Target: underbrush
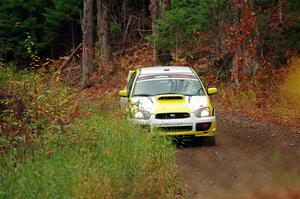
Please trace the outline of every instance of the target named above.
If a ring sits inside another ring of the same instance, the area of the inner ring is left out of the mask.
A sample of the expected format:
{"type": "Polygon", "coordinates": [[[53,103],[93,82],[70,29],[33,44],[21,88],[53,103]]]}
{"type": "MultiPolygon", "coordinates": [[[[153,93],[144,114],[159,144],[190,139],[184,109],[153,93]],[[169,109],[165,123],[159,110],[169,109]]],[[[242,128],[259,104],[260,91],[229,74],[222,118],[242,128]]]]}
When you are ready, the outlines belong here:
{"type": "Polygon", "coordinates": [[[281,125],[288,126],[295,129],[300,130],[300,126],[298,122],[300,118],[299,104],[300,94],[299,84],[300,74],[300,58],[295,58],[286,69],[277,70],[265,68],[257,72],[262,74],[256,75],[260,78],[255,77],[251,80],[245,81],[238,87],[232,84],[226,84],[224,85],[213,82],[220,90],[219,94],[215,98],[216,104],[219,109],[236,114],[246,115],[263,121],[276,123],[281,125]]]}
{"type": "Polygon", "coordinates": [[[63,126],[71,121],[69,115],[75,107],[73,101],[73,91],[62,83],[58,75],[53,77],[51,73],[42,70],[33,72],[34,71],[15,70],[13,66],[0,67],[0,140],[0,154],[7,149],[8,150],[19,147],[20,144],[30,142],[33,135],[36,136],[49,132],[55,132],[59,133],[63,131],[63,126]]]}
{"type": "Polygon", "coordinates": [[[115,115],[103,115],[96,111],[90,113],[89,117],[83,117],[75,119],[74,123],[67,126],[65,134],[57,134],[50,136],[45,136],[37,139],[33,145],[19,149],[17,154],[9,153],[1,158],[0,177],[0,198],[175,198],[178,193],[179,187],[175,176],[174,157],[175,149],[169,141],[164,138],[158,137],[154,137],[143,130],[126,122],[121,114],[115,115]]]}
{"type": "Polygon", "coordinates": [[[74,91],[63,85],[57,74],[53,80],[52,75],[42,72],[35,73],[27,71],[16,71],[12,68],[2,67],[0,71],[1,95],[1,115],[0,122],[1,126],[0,139],[0,198],[134,198],[181,198],[180,186],[176,178],[176,171],[174,159],[175,149],[171,141],[161,137],[157,137],[134,125],[127,123],[124,114],[117,111],[111,97],[104,95],[96,100],[89,99],[87,95],[81,94],[74,95],[74,91]]]}
{"type": "Polygon", "coordinates": [[[289,115],[293,118],[300,120],[300,57],[299,57],[290,61],[290,65],[289,70],[286,77],[285,77],[284,81],[281,85],[280,101],[282,104],[282,106],[278,106],[283,108],[279,109],[278,110],[279,113],[285,113],[285,115],[289,115]],[[282,109],[284,108],[293,111],[287,112],[286,110],[282,109]]]}

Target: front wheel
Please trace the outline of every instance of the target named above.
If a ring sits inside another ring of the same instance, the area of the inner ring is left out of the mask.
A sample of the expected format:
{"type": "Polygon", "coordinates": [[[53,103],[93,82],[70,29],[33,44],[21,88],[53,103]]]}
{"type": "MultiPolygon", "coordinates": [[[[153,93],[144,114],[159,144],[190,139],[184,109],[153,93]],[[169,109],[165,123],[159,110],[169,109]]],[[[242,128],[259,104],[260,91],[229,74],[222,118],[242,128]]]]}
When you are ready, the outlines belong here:
{"type": "Polygon", "coordinates": [[[214,136],[209,136],[205,137],[202,137],[205,139],[203,141],[204,145],[209,146],[215,146],[216,144],[216,137],[214,136]]]}

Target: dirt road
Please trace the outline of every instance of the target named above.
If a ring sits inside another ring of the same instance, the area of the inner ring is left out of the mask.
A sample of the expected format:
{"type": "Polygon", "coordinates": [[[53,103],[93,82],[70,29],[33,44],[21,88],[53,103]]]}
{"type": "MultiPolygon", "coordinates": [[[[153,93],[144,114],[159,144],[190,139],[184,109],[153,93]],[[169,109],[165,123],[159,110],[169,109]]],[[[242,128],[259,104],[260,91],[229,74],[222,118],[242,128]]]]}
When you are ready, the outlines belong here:
{"type": "Polygon", "coordinates": [[[185,184],[187,191],[191,198],[211,199],[222,198],[226,198],[230,196],[251,192],[255,190],[262,190],[271,186],[289,183],[294,180],[298,180],[300,175],[300,133],[279,127],[274,124],[263,124],[254,121],[248,118],[243,118],[222,114],[218,114],[218,133],[216,146],[211,147],[198,144],[189,144],[179,149],[176,161],[181,173],[181,177],[185,184]]]}

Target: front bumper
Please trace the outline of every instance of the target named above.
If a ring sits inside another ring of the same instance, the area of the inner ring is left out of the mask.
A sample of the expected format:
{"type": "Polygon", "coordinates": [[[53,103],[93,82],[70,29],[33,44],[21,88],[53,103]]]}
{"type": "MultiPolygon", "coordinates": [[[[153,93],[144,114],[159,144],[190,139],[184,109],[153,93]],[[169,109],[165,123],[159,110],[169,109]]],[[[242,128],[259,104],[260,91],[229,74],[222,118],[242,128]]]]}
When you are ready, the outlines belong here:
{"type": "Polygon", "coordinates": [[[182,130],[168,131],[168,130],[158,133],[161,135],[182,136],[215,136],[216,134],[217,129],[216,118],[215,116],[208,117],[198,118],[192,115],[188,118],[180,119],[157,119],[156,120],[155,115],[151,115],[150,119],[146,120],[136,119],[128,119],[133,123],[145,126],[149,126],[152,132],[153,130],[163,128],[165,129],[178,127],[179,130],[181,126],[182,127],[190,127],[190,129],[181,131],[182,130]],[[209,128],[205,130],[201,130],[197,129],[196,125],[200,123],[209,123],[211,124],[209,128]]]}

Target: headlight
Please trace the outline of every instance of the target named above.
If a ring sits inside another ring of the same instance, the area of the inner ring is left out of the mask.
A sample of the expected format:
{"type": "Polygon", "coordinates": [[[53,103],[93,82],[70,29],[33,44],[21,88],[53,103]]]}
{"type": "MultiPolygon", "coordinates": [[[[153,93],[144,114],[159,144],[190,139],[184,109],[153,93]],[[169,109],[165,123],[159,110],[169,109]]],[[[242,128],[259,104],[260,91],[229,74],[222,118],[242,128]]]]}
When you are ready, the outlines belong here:
{"type": "Polygon", "coordinates": [[[201,108],[196,110],[195,112],[194,110],[194,115],[199,118],[202,117],[207,117],[211,116],[211,110],[207,107],[203,108],[201,108]]]}
{"type": "Polygon", "coordinates": [[[140,109],[136,109],[133,113],[133,118],[138,119],[142,119],[146,120],[150,118],[151,116],[150,112],[140,109]]]}

